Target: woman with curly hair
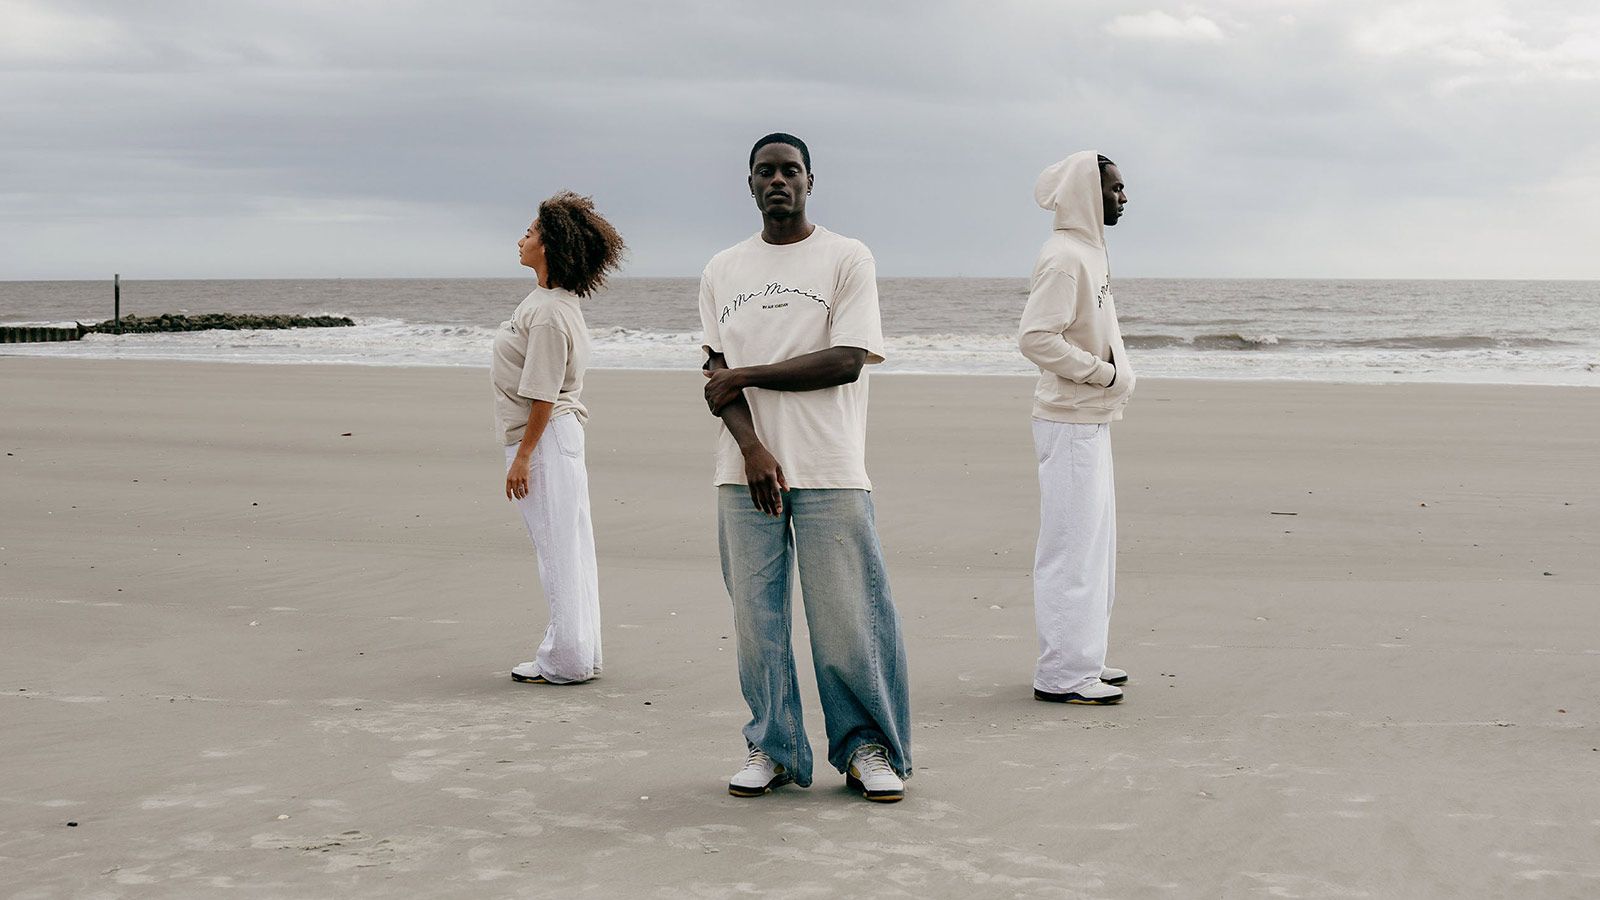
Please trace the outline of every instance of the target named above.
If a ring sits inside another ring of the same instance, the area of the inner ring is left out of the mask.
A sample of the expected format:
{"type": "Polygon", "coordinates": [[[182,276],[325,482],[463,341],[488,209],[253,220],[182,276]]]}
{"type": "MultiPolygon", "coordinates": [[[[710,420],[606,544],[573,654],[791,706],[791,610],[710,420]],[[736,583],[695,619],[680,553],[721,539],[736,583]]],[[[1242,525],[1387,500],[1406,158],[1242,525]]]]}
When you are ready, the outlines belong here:
{"type": "Polygon", "coordinates": [[[579,301],[600,288],[619,262],[625,244],[615,229],[595,210],[591,199],[564,190],[541,203],[536,218],[518,244],[521,264],[535,270],[538,284],[497,331],[493,348],[492,375],[497,421],[504,438],[507,463],[504,492],[521,513],[537,553],[540,577],[549,606],[549,623],[534,660],[513,667],[512,679],[523,683],[563,684],[587,681],[600,673],[602,663],[598,578],[584,452],[587,411],[580,398],[591,342],[579,301]]]}

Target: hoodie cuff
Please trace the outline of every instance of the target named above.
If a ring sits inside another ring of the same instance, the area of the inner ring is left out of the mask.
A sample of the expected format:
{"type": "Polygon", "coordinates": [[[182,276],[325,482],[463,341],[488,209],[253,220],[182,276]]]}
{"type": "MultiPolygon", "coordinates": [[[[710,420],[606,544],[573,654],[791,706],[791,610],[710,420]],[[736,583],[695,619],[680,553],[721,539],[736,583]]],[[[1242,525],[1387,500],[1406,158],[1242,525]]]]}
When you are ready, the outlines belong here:
{"type": "Polygon", "coordinates": [[[1117,374],[1114,366],[1106,361],[1101,360],[1093,374],[1086,380],[1088,384],[1103,388],[1110,386],[1117,374]]]}

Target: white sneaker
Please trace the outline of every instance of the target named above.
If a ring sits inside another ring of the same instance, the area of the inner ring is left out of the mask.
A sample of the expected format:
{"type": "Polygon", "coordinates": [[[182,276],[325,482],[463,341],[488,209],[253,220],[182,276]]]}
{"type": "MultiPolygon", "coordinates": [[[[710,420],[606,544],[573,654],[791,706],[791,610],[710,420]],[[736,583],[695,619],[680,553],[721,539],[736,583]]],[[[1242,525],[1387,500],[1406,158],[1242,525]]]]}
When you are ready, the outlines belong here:
{"type": "Polygon", "coordinates": [[[1116,685],[1121,685],[1127,682],[1129,678],[1128,674],[1125,670],[1109,667],[1103,667],[1100,677],[1101,681],[1107,684],[1116,685]]]}
{"type": "Polygon", "coordinates": [[[1051,693],[1035,688],[1034,698],[1041,701],[1091,705],[1109,705],[1121,702],[1124,695],[1120,689],[1104,682],[1096,682],[1072,692],[1060,693],[1051,693]]]}
{"type": "Polygon", "coordinates": [[[535,661],[530,661],[519,664],[511,669],[511,676],[514,681],[522,683],[528,683],[547,684],[551,683],[541,674],[535,661]]]}
{"type": "Polygon", "coordinates": [[[731,778],[728,785],[728,790],[731,795],[746,798],[764,795],[777,787],[790,783],[792,779],[782,766],[774,762],[768,755],[758,748],[751,746],[745,766],[731,778]]]}
{"type": "Polygon", "coordinates": [[[870,744],[859,746],[851,758],[847,773],[847,787],[861,791],[866,799],[877,802],[897,802],[904,798],[904,782],[889,764],[885,747],[870,744]]]}

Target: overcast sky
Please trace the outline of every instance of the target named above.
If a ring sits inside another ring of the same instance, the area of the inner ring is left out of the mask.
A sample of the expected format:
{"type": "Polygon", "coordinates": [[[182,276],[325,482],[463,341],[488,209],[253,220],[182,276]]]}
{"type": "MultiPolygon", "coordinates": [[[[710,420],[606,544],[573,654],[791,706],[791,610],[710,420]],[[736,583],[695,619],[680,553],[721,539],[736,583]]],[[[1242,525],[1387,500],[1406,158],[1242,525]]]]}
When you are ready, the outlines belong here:
{"type": "Polygon", "coordinates": [[[632,246],[626,275],[696,275],[711,254],[760,227],[743,179],[750,142],[770,130],[790,130],[810,142],[817,180],[811,218],[869,243],[884,275],[1026,275],[1051,220],[1030,198],[1037,172],[1076,149],[1095,148],[1119,161],[1131,195],[1126,217],[1110,234],[1114,272],[1123,276],[1600,278],[1600,7],[1594,2],[1224,0],[1179,4],[1042,0],[955,3],[537,2],[289,2],[101,2],[0,0],[0,279],[134,277],[518,276],[514,245],[541,198],[563,187],[591,194],[632,246]]]}

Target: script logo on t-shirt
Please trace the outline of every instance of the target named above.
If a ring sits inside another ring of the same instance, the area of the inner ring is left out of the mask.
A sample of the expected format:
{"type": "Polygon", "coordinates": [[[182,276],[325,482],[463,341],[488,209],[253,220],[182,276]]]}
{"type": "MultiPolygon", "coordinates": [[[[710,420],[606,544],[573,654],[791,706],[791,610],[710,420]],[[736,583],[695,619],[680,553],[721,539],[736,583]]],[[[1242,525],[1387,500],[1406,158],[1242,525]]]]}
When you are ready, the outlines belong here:
{"type": "MultiPolygon", "coordinates": [[[[830,309],[829,304],[816,293],[799,288],[790,287],[778,282],[769,282],[763,289],[753,292],[737,294],[734,300],[723,307],[718,319],[718,324],[725,324],[733,312],[756,300],[792,295],[807,298],[818,303],[826,310],[830,309]]],[[[760,308],[769,309],[777,309],[786,307],[788,302],[762,303],[760,308]]]]}

